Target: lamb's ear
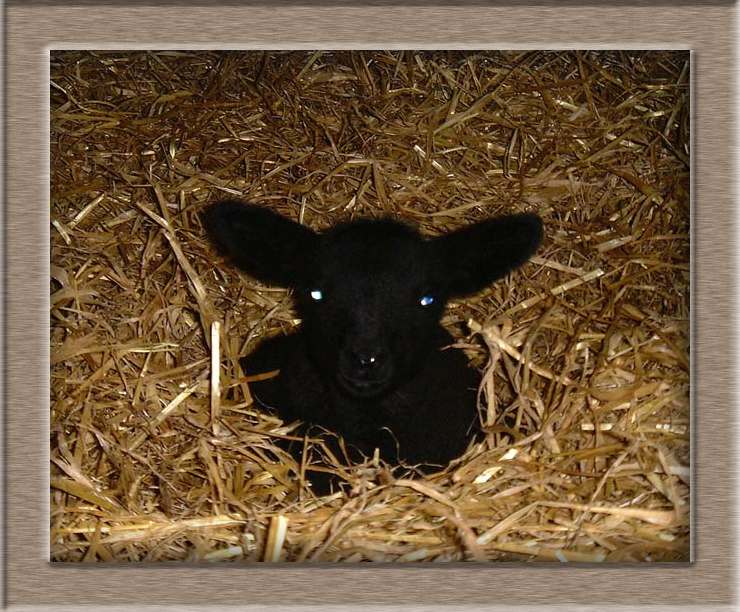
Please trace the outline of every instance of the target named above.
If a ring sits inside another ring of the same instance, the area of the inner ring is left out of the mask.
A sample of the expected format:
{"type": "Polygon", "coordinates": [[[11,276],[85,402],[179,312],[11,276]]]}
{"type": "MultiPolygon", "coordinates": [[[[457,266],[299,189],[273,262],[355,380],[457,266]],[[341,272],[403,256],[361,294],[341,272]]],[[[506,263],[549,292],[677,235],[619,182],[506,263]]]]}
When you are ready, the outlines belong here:
{"type": "Polygon", "coordinates": [[[542,220],[536,214],[517,214],[494,218],[474,224],[431,241],[441,275],[438,280],[449,296],[460,296],[477,292],[526,262],[535,252],[543,237],[542,220]]]}
{"type": "Polygon", "coordinates": [[[318,236],[314,231],[266,209],[234,200],[226,200],[209,206],[202,214],[203,225],[215,245],[222,254],[228,257],[242,270],[262,281],[291,288],[302,283],[306,263],[311,260],[318,236]]]}

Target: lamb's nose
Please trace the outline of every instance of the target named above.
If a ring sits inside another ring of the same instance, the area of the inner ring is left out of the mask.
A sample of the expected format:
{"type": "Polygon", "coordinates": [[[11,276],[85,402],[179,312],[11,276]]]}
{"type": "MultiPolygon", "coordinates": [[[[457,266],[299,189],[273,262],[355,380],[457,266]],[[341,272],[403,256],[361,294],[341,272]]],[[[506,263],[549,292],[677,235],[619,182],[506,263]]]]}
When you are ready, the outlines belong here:
{"type": "Polygon", "coordinates": [[[357,367],[363,370],[367,371],[376,369],[381,366],[385,358],[382,350],[374,350],[372,351],[356,351],[352,353],[353,359],[357,367]]]}

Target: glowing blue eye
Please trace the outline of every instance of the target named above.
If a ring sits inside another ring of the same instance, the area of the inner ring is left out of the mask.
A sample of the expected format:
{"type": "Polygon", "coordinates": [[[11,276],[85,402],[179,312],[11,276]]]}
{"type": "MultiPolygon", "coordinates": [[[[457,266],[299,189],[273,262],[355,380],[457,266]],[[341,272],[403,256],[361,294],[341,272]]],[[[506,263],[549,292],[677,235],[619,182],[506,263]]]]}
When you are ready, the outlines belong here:
{"type": "Polygon", "coordinates": [[[320,301],[323,299],[323,295],[321,291],[319,290],[312,290],[310,293],[311,298],[315,301],[320,301]]]}
{"type": "Polygon", "coordinates": [[[434,301],[434,297],[430,295],[424,295],[419,301],[420,304],[425,307],[431,305],[434,301]]]}

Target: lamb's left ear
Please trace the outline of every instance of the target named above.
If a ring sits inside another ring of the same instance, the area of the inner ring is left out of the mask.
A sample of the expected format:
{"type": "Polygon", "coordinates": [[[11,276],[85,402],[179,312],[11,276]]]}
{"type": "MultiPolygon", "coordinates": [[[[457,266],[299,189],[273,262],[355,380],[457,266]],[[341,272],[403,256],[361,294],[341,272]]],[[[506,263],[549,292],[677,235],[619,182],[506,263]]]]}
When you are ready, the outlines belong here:
{"type": "Polygon", "coordinates": [[[526,262],[539,246],[543,236],[543,227],[541,219],[536,214],[517,214],[494,218],[471,225],[431,241],[431,246],[441,274],[438,280],[449,296],[460,296],[477,292],[526,262]]]}

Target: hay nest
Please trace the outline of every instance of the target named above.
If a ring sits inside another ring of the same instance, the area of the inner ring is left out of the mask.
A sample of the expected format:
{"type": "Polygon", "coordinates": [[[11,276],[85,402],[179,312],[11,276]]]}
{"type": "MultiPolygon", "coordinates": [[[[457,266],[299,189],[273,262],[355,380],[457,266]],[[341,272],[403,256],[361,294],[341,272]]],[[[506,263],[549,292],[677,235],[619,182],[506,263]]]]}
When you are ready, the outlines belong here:
{"type": "Polygon", "coordinates": [[[51,54],[51,557],[59,561],[225,560],[397,561],[508,560],[610,561],[687,560],[689,555],[689,61],[687,52],[73,52],[51,54]],[[259,203],[318,229],[349,218],[387,214],[412,222],[430,236],[499,213],[534,210],[544,218],[547,239],[535,258],[507,279],[470,299],[451,304],[443,321],[484,376],[479,411],[487,435],[442,473],[417,480],[395,480],[374,460],[350,470],[348,490],[318,498],[295,475],[301,468],[273,442],[296,428],[256,409],[237,359],[265,336],[288,331],[297,324],[287,291],[258,284],[218,258],[206,240],[197,215],[208,202],[233,195],[259,203]]]}

